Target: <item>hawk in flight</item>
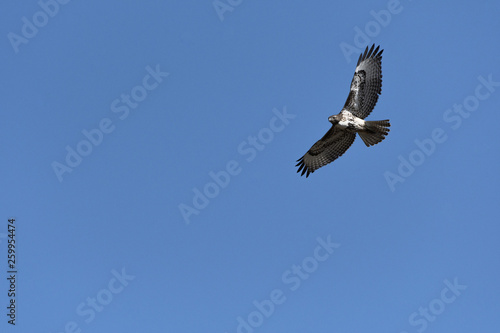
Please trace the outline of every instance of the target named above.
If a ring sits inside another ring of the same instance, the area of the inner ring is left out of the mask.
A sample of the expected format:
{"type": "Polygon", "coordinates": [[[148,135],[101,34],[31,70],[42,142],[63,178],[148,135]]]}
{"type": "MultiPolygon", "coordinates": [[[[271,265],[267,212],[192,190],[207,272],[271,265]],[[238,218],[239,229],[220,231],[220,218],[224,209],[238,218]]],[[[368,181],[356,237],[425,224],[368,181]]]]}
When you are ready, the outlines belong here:
{"type": "Polygon", "coordinates": [[[319,140],[311,148],[304,156],[297,160],[298,172],[307,177],[316,170],[332,162],[345,153],[354,141],[357,132],[367,147],[374,145],[382,141],[388,133],[390,125],[389,120],[369,121],[364,120],[371,112],[375,106],[381,92],[382,80],[381,67],[382,51],[373,44],[371,48],[367,47],[358,60],[347,101],[339,114],[330,116],[328,119],[332,126],[328,132],[319,140]]]}

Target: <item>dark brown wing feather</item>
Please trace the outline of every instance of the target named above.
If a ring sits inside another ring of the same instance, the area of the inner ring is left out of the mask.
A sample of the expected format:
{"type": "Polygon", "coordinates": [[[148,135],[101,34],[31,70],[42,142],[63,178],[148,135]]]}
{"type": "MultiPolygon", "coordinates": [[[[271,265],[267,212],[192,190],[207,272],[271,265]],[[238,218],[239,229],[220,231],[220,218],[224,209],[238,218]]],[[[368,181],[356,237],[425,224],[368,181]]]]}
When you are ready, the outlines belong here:
{"type": "Polygon", "coordinates": [[[372,111],[376,104],[381,93],[382,77],[381,63],[383,50],[378,51],[380,46],[375,47],[374,43],[370,49],[366,48],[364,52],[360,55],[352,82],[351,81],[350,92],[346,102],[344,108],[352,113],[356,116],[363,119],[367,117],[372,111]]]}
{"type": "Polygon", "coordinates": [[[306,174],[307,177],[316,170],[330,163],[339,157],[351,146],[355,139],[357,133],[335,129],[333,125],[330,130],[318,141],[316,142],[306,154],[297,161],[298,162],[296,166],[299,166],[298,172],[302,171],[301,175],[306,174]]]}

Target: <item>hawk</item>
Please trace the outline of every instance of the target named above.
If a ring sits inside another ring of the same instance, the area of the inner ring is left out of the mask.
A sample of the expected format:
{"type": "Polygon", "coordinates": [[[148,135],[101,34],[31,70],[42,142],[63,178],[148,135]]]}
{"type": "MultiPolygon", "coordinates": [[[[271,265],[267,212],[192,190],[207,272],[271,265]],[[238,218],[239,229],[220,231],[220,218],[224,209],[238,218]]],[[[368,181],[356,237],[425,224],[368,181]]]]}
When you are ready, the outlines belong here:
{"type": "Polygon", "coordinates": [[[330,163],[344,154],[354,141],[357,132],[367,147],[374,145],[384,140],[389,131],[390,124],[389,120],[369,121],[364,120],[371,112],[375,106],[381,91],[382,82],[381,63],[383,49],[379,51],[380,47],[373,44],[370,49],[366,47],[365,51],[359,56],[347,101],[339,114],[330,116],[328,119],[332,126],[326,134],[318,141],[312,147],[304,156],[297,160],[298,172],[307,177],[316,170],[330,163]]]}

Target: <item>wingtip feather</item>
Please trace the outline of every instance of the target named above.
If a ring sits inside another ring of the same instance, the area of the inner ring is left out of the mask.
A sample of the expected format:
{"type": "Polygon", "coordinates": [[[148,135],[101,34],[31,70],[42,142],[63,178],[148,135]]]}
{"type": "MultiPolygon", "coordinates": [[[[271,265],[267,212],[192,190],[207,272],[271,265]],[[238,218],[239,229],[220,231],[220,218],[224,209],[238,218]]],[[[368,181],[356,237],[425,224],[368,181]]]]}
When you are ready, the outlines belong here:
{"type": "Polygon", "coordinates": [[[358,59],[357,66],[363,61],[370,58],[381,58],[384,50],[380,49],[380,45],[379,44],[376,48],[374,42],[371,47],[367,46],[364,51],[360,55],[358,59]]]}

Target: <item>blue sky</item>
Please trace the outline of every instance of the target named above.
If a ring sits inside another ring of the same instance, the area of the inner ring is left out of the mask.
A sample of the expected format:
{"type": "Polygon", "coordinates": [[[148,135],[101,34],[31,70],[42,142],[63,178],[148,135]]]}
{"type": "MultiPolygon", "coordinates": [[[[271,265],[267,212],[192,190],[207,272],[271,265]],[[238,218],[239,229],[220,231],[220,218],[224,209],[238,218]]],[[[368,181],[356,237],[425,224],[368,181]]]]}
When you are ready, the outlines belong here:
{"type": "Polygon", "coordinates": [[[500,120],[499,3],[492,1],[317,1],[153,1],[143,2],[42,0],[6,3],[1,6],[2,118],[0,125],[2,222],[0,226],[2,332],[303,332],[486,332],[498,328],[499,295],[499,147],[496,125],[500,120]],[[296,174],[295,162],[329,129],[328,116],[339,112],[345,101],[359,52],[372,42],[383,47],[383,92],[369,120],[391,119],[391,131],[385,141],[367,149],[359,138],[344,156],[306,178],[296,174]],[[8,324],[7,219],[16,218],[16,326],[8,324]]]}

